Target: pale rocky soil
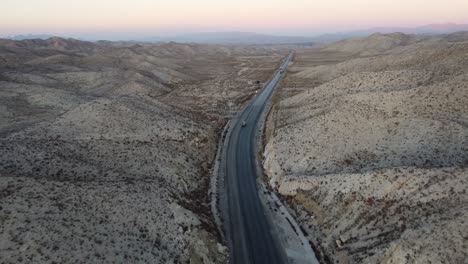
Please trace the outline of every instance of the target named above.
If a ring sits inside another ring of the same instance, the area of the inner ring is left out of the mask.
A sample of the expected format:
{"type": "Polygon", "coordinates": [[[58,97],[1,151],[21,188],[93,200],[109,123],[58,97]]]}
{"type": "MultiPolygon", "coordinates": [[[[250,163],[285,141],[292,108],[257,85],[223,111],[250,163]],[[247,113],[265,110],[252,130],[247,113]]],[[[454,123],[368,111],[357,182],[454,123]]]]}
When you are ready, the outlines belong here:
{"type": "Polygon", "coordinates": [[[256,80],[266,81],[284,53],[256,48],[248,48],[175,44],[121,46],[107,43],[93,43],[56,38],[48,40],[0,41],[0,263],[221,263],[226,261],[227,249],[220,244],[209,208],[208,194],[209,170],[216,148],[218,132],[225,120],[224,115],[236,110],[258,87],[256,80]]]}
{"type": "Polygon", "coordinates": [[[303,49],[297,52],[294,64],[290,67],[269,117],[266,131],[267,143],[264,154],[264,164],[271,184],[290,202],[309,237],[321,255],[323,262],[340,263],[465,263],[468,258],[468,140],[468,33],[459,33],[446,36],[419,37],[400,34],[374,35],[364,39],[348,40],[320,48],[303,49]]]}

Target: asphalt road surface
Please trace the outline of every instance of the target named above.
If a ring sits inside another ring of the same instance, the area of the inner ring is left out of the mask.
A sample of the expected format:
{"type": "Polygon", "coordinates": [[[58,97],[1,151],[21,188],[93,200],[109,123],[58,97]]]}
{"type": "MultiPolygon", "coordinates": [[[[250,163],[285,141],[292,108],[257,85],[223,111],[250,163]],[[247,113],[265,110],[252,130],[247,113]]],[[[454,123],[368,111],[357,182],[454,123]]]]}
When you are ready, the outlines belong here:
{"type": "Polygon", "coordinates": [[[227,212],[226,230],[231,252],[231,263],[239,264],[260,263],[264,264],[286,263],[286,254],[277,239],[264,212],[264,209],[258,195],[257,186],[256,154],[255,153],[257,126],[267,102],[271,97],[282,76],[281,69],[285,69],[292,58],[292,51],[286,58],[271,80],[255,97],[239,116],[232,129],[226,149],[225,160],[225,189],[227,198],[227,212]]]}

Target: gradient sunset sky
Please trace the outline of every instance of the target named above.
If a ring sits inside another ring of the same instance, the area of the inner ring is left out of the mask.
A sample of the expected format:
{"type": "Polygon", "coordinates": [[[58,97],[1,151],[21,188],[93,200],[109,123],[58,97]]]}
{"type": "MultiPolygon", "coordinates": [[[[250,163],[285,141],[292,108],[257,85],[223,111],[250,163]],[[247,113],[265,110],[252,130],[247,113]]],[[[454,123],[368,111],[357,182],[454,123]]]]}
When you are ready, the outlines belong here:
{"type": "Polygon", "coordinates": [[[333,0],[216,0],[70,0],[1,0],[0,37],[19,34],[49,34],[75,36],[84,38],[102,34],[112,37],[126,36],[130,38],[140,36],[148,36],[206,31],[242,31],[287,34],[297,34],[332,31],[344,31],[384,26],[415,26],[438,23],[468,23],[468,0],[333,0]]]}

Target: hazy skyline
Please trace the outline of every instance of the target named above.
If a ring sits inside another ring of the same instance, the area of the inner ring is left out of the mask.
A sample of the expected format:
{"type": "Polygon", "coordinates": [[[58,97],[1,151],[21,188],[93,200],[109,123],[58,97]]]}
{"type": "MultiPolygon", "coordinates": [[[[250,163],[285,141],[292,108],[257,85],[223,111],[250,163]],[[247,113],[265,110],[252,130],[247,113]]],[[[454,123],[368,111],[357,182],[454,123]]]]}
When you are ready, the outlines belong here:
{"type": "Polygon", "coordinates": [[[84,38],[97,38],[102,37],[118,39],[205,31],[244,31],[279,34],[309,34],[317,32],[344,31],[386,26],[417,26],[436,23],[468,23],[468,0],[429,1],[415,0],[374,1],[370,0],[339,0],[317,1],[295,0],[256,0],[219,1],[213,0],[180,0],[162,1],[140,0],[129,1],[117,0],[84,0],[80,1],[36,0],[19,1],[3,0],[2,5],[3,12],[0,18],[0,36],[7,36],[19,34],[50,34],[72,36],[84,38]]]}

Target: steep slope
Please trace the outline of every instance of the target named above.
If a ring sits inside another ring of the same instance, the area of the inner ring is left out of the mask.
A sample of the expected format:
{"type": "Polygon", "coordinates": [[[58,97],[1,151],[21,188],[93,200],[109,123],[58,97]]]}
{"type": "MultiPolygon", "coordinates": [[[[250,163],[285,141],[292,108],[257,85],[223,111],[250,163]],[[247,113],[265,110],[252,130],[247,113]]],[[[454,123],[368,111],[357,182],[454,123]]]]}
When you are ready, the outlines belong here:
{"type": "MultiPolygon", "coordinates": [[[[289,198],[311,239],[322,254],[335,263],[390,263],[439,262],[460,263],[467,258],[465,237],[468,197],[466,193],[468,169],[468,41],[452,42],[450,36],[429,38],[416,42],[387,45],[387,38],[394,38],[393,34],[375,42],[375,35],[362,40],[362,47],[368,47],[369,41],[380,47],[387,47],[374,56],[349,55],[350,48],[332,44],[336,59],[333,63],[314,62],[314,58],[321,58],[320,54],[330,55],[331,48],[305,50],[297,54],[298,65],[289,73],[281,94],[269,118],[268,141],[265,151],[265,166],[272,186],[289,198]]],[[[359,45],[359,40],[351,40],[354,44],[359,45]]]]}

